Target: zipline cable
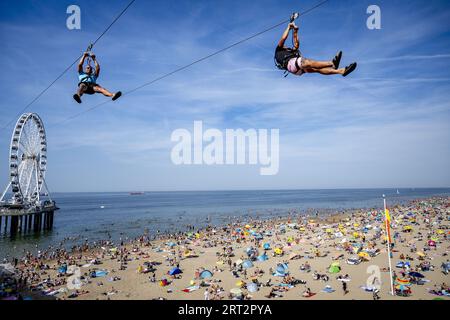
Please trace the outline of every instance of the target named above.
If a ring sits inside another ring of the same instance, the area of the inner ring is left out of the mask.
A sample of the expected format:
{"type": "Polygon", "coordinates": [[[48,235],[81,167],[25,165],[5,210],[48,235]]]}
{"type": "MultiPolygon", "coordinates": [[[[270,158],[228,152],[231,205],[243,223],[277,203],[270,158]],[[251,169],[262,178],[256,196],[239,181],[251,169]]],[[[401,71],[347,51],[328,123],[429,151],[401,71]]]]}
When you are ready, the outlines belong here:
{"type": "MultiPolygon", "coordinates": [[[[149,86],[172,75],[188,68],[203,61],[220,54],[221,53],[250,40],[257,37],[282,25],[290,22],[290,18],[275,25],[241,40],[201,58],[190,63],[184,66],[178,68],[154,79],[135,88],[123,94],[125,96],[133,93],[147,86],[149,86]]],[[[111,102],[111,99],[106,101],[98,104],[90,108],[73,115],[60,122],[54,124],[67,122],[93,110],[99,107],[111,102]]],[[[319,7],[330,1],[331,0],[325,0],[308,9],[299,14],[299,17],[305,15],[319,7]]]]}
{"type": "MultiPolygon", "coordinates": [[[[43,95],[62,77],[81,59],[82,55],[81,55],[73,62],[54,80],[34,98],[31,102],[26,105],[16,117],[11,119],[7,124],[3,126],[0,130],[1,131],[8,127],[12,123],[16,120],[15,119],[23,113],[43,95]]],[[[92,48],[109,30],[117,21],[128,9],[136,0],[131,0],[129,3],[120,13],[110,24],[97,38],[94,42],[91,43],[90,48],[92,48]]]]}

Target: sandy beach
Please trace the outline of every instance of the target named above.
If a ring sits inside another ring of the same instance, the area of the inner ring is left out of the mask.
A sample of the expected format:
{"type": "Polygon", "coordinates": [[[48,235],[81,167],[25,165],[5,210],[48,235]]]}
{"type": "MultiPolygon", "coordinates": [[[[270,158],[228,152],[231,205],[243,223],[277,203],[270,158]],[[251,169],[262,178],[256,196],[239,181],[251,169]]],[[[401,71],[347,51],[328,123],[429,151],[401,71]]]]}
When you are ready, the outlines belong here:
{"type": "Polygon", "coordinates": [[[322,218],[295,216],[262,221],[237,221],[226,226],[219,226],[172,235],[162,235],[151,241],[146,235],[125,243],[104,242],[76,247],[69,251],[59,248],[50,248],[35,255],[29,254],[11,263],[3,261],[2,298],[105,300],[130,299],[176,299],[180,300],[229,299],[301,299],[382,299],[449,299],[448,277],[449,259],[448,255],[450,232],[449,224],[450,198],[436,197],[390,208],[392,245],[392,267],[395,296],[390,295],[391,287],[383,210],[355,210],[322,218]],[[16,275],[7,274],[7,268],[16,275]]]}

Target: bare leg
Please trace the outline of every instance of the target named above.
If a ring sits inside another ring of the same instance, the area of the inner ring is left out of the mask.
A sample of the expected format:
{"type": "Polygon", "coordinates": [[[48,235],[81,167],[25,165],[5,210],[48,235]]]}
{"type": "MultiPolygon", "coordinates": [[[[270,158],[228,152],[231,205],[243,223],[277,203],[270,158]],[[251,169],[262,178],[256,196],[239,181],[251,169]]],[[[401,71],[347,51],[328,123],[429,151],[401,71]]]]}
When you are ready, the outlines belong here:
{"type": "Polygon", "coordinates": [[[304,68],[303,70],[307,73],[319,73],[323,75],[334,75],[338,74],[343,75],[345,71],[345,68],[337,69],[337,70],[333,68],[318,68],[320,69],[312,68],[304,68]]]}
{"type": "Polygon", "coordinates": [[[86,92],[87,88],[88,88],[86,84],[82,83],[83,84],[80,84],[78,88],[77,93],[80,97],[86,92]]]}
{"type": "Polygon", "coordinates": [[[93,88],[95,92],[100,93],[101,93],[106,96],[108,97],[112,97],[115,95],[106,89],[98,85],[93,88]]]}
{"type": "Polygon", "coordinates": [[[330,68],[334,67],[333,62],[331,61],[317,61],[310,59],[302,58],[302,67],[306,69],[313,69],[330,68]]]}

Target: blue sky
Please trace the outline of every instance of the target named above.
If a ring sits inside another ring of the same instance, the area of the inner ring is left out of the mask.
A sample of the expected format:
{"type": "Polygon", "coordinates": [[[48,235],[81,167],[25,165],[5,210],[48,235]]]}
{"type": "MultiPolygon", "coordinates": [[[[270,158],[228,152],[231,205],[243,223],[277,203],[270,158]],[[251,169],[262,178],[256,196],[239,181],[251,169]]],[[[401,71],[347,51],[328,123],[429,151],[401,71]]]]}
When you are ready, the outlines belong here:
{"type": "MultiPolygon", "coordinates": [[[[274,30],[182,72],[62,124],[63,120],[106,99],[100,96],[86,97],[82,106],[71,100],[78,80],[74,67],[28,110],[42,116],[46,125],[49,147],[47,181],[51,191],[199,190],[236,189],[399,187],[450,187],[450,3],[446,1],[378,1],[332,0],[299,20],[303,56],[315,59],[331,59],[339,48],[344,51],[343,64],[359,61],[359,70],[347,78],[312,75],[285,78],[273,65],[273,50],[284,27],[274,30]],[[174,166],[170,159],[172,131],[178,128],[192,129],[194,120],[202,120],[206,128],[280,128],[280,170],[277,176],[259,176],[259,166],[174,166]],[[382,30],[368,30],[366,8],[372,4],[381,6],[382,30]]],[[[112,90],[119,89],[126,91],[287,18],[291,12],[305,10],[319,2],[284,0],[237,1],[226,0],[151,1],[138,0],[94,48],[102,67],[99,83],[112,90]]],[[[125,6],[128,1],[40,1],[0,2],[0,69],[0,127],[9,121],[84,50],[125,6]],[[82,30],[66,29],[66,8],[72,4],[80,5],[82,12],[82,30]]],[[[0,186],[6,185],[8,177],[8,154],[12,125],[0,133],[0,186]]]]}

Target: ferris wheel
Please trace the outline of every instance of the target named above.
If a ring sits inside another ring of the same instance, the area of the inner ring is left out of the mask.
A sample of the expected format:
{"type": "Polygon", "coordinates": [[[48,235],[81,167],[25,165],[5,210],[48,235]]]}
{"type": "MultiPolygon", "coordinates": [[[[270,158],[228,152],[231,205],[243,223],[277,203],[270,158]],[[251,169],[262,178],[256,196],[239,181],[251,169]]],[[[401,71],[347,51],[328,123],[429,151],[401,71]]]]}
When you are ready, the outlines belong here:
{"type": "MultiPolygon", "coordinates": [[[[18,120],[16,124],[11,138],[9,164],[10,162],[10,181],[7,190],[11,187],[13,196],[11,201],[15,204],[24,205],[39,205],[41,193],[45,184],[45,175],[47,164],[47,145],[45,129],[41,119],[36,113],[24,113],[18,120]]],[[[6,189],[2,197],[3,198],[6,193],[6,189]]]]}

